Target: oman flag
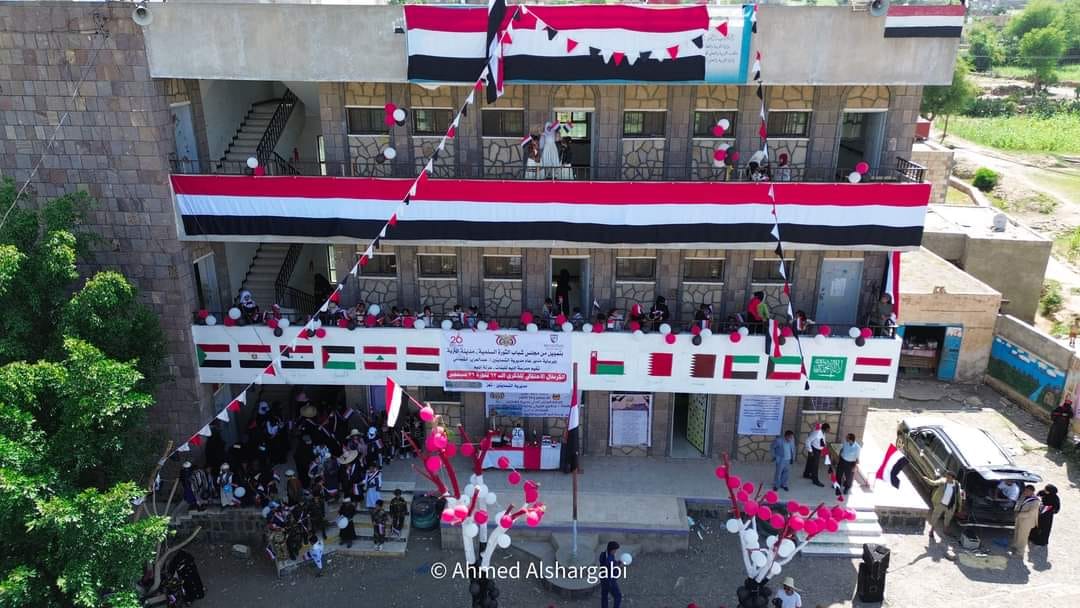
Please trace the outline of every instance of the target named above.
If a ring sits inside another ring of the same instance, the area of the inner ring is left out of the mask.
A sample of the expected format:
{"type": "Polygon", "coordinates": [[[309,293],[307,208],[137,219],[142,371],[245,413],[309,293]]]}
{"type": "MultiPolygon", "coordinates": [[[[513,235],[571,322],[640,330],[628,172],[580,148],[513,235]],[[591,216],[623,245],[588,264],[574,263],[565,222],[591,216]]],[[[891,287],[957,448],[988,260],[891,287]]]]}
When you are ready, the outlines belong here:
{"type": "Polygon", "coordinates": [[[363,366],[364,370],[375,371],[393,371],[397,369],[397,364],[396,360],[397,350],[396,346],[363,346],[363,366]]]}
{"type": "Polygon", "coordinates": [[[625,374],[625,363],[623,359],[619,358],[595,351],[591,351],[590,356],[590,375],[615,375],[620,376],[625,374]]]}

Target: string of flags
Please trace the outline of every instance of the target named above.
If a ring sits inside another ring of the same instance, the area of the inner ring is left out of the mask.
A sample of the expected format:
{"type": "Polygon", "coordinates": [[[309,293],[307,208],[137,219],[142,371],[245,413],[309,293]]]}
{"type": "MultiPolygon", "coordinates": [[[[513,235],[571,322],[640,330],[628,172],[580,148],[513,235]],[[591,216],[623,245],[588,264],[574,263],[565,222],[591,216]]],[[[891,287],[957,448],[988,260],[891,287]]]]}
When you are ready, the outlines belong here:
{"type": "MultiPolygon", "coordinates": [[[[343,290],[350,278],[357,278],[362,268],[368,264],[383,240],[398,223],[411,201],[427,181],[436,161],[445,149],[447,141],[455,137],[461,118],[467,116],[469,107],[475,103],[477,91],[483,91],[490,75],[489,67],[485,66],[441,139],[393,212],[348,271],[342,275],[332,292],[299,330],[286,346],[280,347],[270,363],[264,368],[221,410],[215,414],[214,419],[227,422],[247,404],[247,392],[257,386],[261,386],[267,377],[277,376],[283,358],[288,359],[297,348],[300,341],[324,338],[326,333],[317,314],[327,312],[331,303],[339,304],[343,290]]],[[[209,421],[164,458],[170,457],[177,452],[187,452],[203,443],[205,438],[213,434],[209,421]]],[[[385,107],[387,124],[403,125],[408,115],[407,110],[390,103],[385,107]]],[[[289,324],[283,321],[267,323],[279,337],[289,324]]],[[[396,151],[390,146],[380,152],[383,161],[396,158],[396,151]]],[[[414,327],[422,329],[422,321],[417,321],[414,327]]]]}

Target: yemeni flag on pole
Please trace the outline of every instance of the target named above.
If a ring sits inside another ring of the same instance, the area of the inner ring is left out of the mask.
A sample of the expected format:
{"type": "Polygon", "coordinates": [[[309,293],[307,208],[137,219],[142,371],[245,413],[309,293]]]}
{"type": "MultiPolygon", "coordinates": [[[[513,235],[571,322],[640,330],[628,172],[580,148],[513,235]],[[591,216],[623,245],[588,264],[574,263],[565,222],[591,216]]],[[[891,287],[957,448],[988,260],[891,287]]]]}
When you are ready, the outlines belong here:
{"type": "Polygon", "coordinates": [[[363,346],[363,369],[369,371],[395,371],[397,367],[396,357],[397,353],[397,348],[393,346],[363,346]]]}
{"type": "Polygon", "coordinates": [[[620,376],[625,374],[625,361],[621,359],[617,359],[612,356],[596,351],[591,351],[590,356],[590,375],[615,375],[620,376]]]}
{"type": "Polygon", "coordinates": [[[394,427],[400,412],[402,402],[403,392],[401,387],[389,377],[387,377],[386,384],[386,392],[387,426],[394,427]]]}
{"type": "Polygon", "coordinates": [[[723,367],[723,378],[731,380],[756,380],[758,377],[758,369],[760,365],[760,356],[756,355],[725,355],[723,367]]]}
{"type": "Polygon", "coordinates": [[[487,82],[486,99],[488,103],[495,103],[503,92],[503,44],[502,40],[503,34],[501,28],[507,9],[505,0],[488,0],[487,48],[488,74],[487,82]]]}
{"type": "Polygon", "coordinates": [[[766,355],[777,358],[782,356],[779,342],[780,334],[779,325],[775,319],[769,319],[767,324],[765,340],[765,351],[766,355]]]}
{"type": "Polygon", "coordinates": [[[896,319],[899,319],[900,303],[900,294],[899,290],[900,274],[900,257],[901,253],[898,251],[890,251],[887,262],[883,284],[883,293],[890,295],[893,306],[893,313],[896,319]]]}
{"type": "Polygon", "coordinates": [[[881,480],[887,477],[893,487],[899,489],[900,485],[900,481],[899,474],[907,464],[907,458],[897,448],[894,444],[890,444],[886,452],[883,460],[876,473],[875,478],[881,480]]]}
{"type": "Polygon", "coordinates": [[[579,394],[577,380],[577,363],[573,365],[572,391],[565,438],[560,455],[560,469],[565,473],[570,473],[578,468],[578,454],[580,414],[579,394]]]}
{"type": "Polygon", "coordinates": [[[406,357],[405,364],[405,370],[410,371],[439,372],[440,368],[440,352],[438,347],[429,347],[407,346],[405,353],[406,357]]]}
{"type": "Polygon", "coordinates": [[[355,370],[357,367],[355,356],[355,347],[349,346],[339,346],[325,345],[321,347],[322,351],[322,365],[324,369],[347,370],[355,370]]]}

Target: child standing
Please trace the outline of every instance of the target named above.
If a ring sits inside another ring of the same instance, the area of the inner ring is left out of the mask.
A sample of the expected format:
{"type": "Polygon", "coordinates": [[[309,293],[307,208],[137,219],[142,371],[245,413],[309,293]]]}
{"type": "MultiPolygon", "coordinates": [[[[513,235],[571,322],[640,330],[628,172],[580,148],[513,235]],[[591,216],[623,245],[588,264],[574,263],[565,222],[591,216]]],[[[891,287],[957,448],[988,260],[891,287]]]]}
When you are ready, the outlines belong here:
{"type": "Polygon", "coordinates": [[[408,512],[408,505],[403,497],[401,489],[394,489],[394,498],[390,501],[389,510],[392,522],[391,527],[393,536],[400,536],[404,525],[405,518],[408,512]]]}
{"type": "Polygon", "coordinates": [[[1077,337],[1080,332],[1080,316],[1075,316],[1071,327],[1069,333],[1069,348],[1075,348],[1076,342],[1077,337]]]}
{"type": "Polygon", "coordinates": [[[386,531],[388,515],[384,508],[384,503],[381,499],[376,501],[374,509],[371,514],[373,527],[375,550],[382,551],[382,546],[386,541],[386,531]]]}
{"type": "Polygon", "coordinates": [[[311,547],[308,553],[307,557],[311,559],[317,570],[316,577],[321,577],[323,568],[323,556],[324,546],[323,541],[316,536],[312,535],[309,539],[311,547]]]}

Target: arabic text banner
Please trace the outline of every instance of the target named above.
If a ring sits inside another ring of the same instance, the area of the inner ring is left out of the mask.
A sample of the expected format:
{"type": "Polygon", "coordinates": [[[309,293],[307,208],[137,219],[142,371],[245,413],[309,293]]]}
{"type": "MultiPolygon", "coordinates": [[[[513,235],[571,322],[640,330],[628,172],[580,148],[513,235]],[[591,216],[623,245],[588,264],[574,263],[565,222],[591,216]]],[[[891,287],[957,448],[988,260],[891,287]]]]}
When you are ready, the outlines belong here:
{"type": "Polygon", "coordinates": [[[445,371],[445,391],[520,393],[569,393],[572,387],[572,362],[571,335],[557,332],[479,331],[443,331],[442,367],[445,371]]]}

